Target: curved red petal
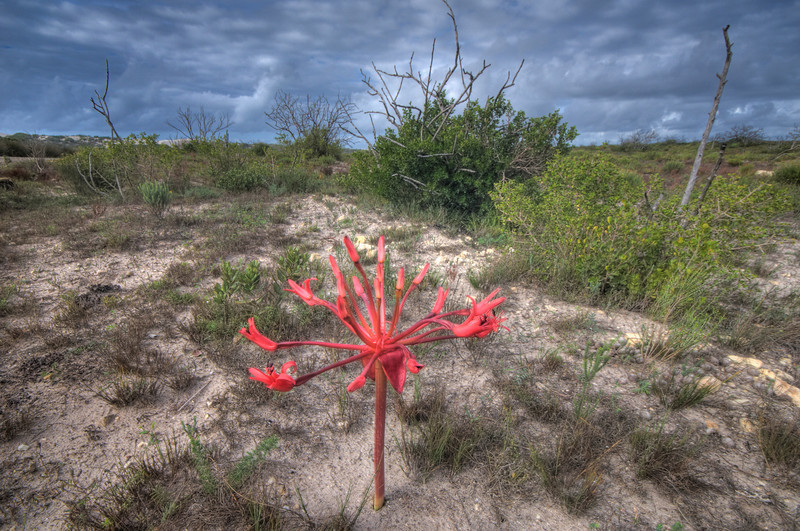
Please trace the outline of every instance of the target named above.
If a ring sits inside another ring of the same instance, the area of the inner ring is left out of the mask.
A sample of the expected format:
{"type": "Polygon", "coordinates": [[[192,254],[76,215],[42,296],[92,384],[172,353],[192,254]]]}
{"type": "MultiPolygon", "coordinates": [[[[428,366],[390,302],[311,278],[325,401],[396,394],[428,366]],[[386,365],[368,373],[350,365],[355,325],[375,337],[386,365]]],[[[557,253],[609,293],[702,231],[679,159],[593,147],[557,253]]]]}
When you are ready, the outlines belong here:
{"type": "Polygon", "coordinates": [[[407,360],[406,365],[409,371],[413,374],[419,373],[421,369],[425,367],[424,365],[418,363],[415,358],[411,358],[407,360]]]}
{"type": "Polygon", "coordinates": [[[272,385],[268,386],[271,389],[278,392],[285,392],[289,391],[295,387],[296,383],[292,377],[287,374],[280,374],[275,380],[272,385]]]}
{"type": "Polygon", "coordinates": [[[445,290],[440,286],[438,289],[438,294],[437,299],[433,308],[432,313],[436,314],[441,312],[449,292],[449,289],[445,290]]]}
{"type": "Polygon", "coordinates": [[[365,385],[366,379],[363,375],[360,375],[348,385],[347,390],[348,392],[352,392],[361,388],[365,385]]]}
{"type": "Polygon", "coordinates": [[[396,391],[401,394],[403,390],[406,377],[406,365],[404,362],[405,357],[404,353],[400,348],[386,353],[380,357],[381,364],[389,382],[396,391]]]}
{"type": "Polygon", "coordinates": [[[426,263],[421,272],[413,279],[412,283],[418,285],[421,283],[429,268],[430,264],[426,263]]]}
{"type": "Polygon", "coordinates": [[[251,375],[250,379],[258,381],[263,383],[269,386],[275,379],[274,375],[269,373],[271,368],[267,368],[267,373],[255,368],[248,368],[251,375]]]}
{"type": "Polygon", "coordinates": [[[252,316],[248,321],[249,328],[242,328],[239,333],[263,349],[270,351],[275,351],[278,346],[275,342],[262,335],[257,329],[254,323],[254,319],[252,316]]]}
{"type": "Polygon", "coordinates": [[[344,243],[346,247],[349,254],[351,260],[355,263],[359,262],[360,259],[357,251],[354,245],[350,239],[346,235],[344,238],[344,243]]]}
{"type": "Polygon", "coordinates": [[[287,374],[287,370],[291,369],[293,373],[297,371],[297,366],[295,361],[286,361],[281,368],[281,374],[283,375],[287,374]]]}

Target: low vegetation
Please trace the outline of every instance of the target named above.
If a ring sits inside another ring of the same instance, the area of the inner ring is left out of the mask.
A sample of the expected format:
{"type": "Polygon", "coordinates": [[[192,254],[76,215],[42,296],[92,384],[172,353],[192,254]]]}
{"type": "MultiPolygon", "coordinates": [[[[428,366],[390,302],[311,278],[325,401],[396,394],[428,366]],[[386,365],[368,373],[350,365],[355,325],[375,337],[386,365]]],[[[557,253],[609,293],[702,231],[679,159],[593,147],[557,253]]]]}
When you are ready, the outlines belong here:
{"type": "MultiPolygon", "coordinates": [[[[10,357],[1,374],[8,391],[0,404],[0,442],[7,450],[2,478],[3,524],[25,521],[26,496],[65,502],[62,520],[76,528],[184,527],[193,523],[230,528],[352,527],[359,521],[377,525],[377,516],[363,512],[370,481],[349,474],[324,501],[305,477],[331,464],[312,456],[308,465],[296,457],[351,447],[370,429],[365,398],[345,392],[347,377],[334,371],[318,382],[325,400],[315,404],[303,393],[280,395],[246,380],[247,368],[281,362],[234,340],[250,316],[264,334],[279,341],[308,337],[330,340],[343,333],[323,310],[300,303],[284,291],[287,281],[312,278],[320,296],[335,290],[319,255],[346,253],[333,236],[352,234],[368,250],[382,233],[392,249],[391,277],[400,266],[418,266],[420,252],[480,257],[466,265],[424,254],[433,264],[419,297],[433,297],[439,285],[463,294],[503,287],[511,332],[485,344],[466,342],[415,353],[427,368],[395,400],[389,461],[403,470],[409,485],[387,500],[389,514],[416,500],[402,490],[455,489],[474,484],[500,521],[522,523],[535,500],[550,499],[563,524],[654,528],[668,520],[695,527],[735,524],[732,516],[788,523],[796,516],[798,448],[795,407],[780,399],[773,378],[797,379],[800,299],[781,267],[797,267],[794,164],[790,156],[773,163],[774,143],[728,148],[738,164],[725,166],[703,199],[682,210],[675,203],[691,144],[649,141],[644,148],[606,146],[554,149],[539,172],[485,182],[463,193],[443,188],[449,177],[427,185],[438,192],[401,203],[407,184],[396,180],[393,195],[371,185],[381,180],[364,165],[349,174],[328,172],[329,161],[300,156],[283,146],[248,146],[198,139],[171,148],[144,134],[108,146],[82,146],[52,162],[51,180],[35,180],[33,172],[11,176],[14,186],[0,191],[2,283],[0,287],[0,344],[10,357]],[[66,481],[61,457],[40,438],[65,437],[45,419],[50,409],[66,408],[63,397],[90,407],[96,417],[77,423],[68,436],[119,454],[110,436],[131,440],[137,451],[106,464],[115,471],[102,479],[88,469],[66,481]],[[641,503],[636,490],[664,493],[666,510],[641,503]],[[773,372],[727,362],[733,354],[761,359],[773,372]],[[757,488],[751,476],[767,485],[758,504],[735,493],[757,488]],[[67,257],[54,269],[41,257],[55,246],[67,257]],[[66,496],[52,491],[38,477],[61,478],[66,496]],[[430,239],[452,248],[431,252],[430,239]],[[78,271],[94,260],[106,269],[78,271]]],[[[407,153],[381,154],[407,165],[407,153]]],[[[477,118],[492,109],[471,108],[477,118]]]]}

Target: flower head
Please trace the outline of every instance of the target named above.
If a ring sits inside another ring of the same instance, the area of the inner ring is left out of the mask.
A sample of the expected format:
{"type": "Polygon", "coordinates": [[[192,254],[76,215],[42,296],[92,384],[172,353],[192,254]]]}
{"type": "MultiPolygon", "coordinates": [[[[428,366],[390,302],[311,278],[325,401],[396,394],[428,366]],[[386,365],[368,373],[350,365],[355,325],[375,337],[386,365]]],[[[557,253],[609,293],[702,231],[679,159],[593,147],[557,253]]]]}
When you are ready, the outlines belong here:
{"type": "Polygon", "coordinates": [[[270,365],[265,372],[251,368],[252,379],[264,382],[271,389],[287,391],[326,371],[357,361],[361,364],[361,371],[348,387],[349,392],[363,387],[367,379],[375,379],[378,365],[396,392],[402,393],[407,373],[417,374],[425,366],[418,363],[411,350],[414,345],[453,338],[482,337],[506,327],[500,324],[506,320],[494,309],[505,301],[505,297],[496,297],[499,288],[478,303],[470,297],[471,307],[443,313],[449,291],[440,287],[432,309],[427,316],[404,329],[398,327],[404,305],[412,292],[420,286],[431,265],[426,263],[406,289],[404,269],[400,269],[396,280],[394,310],[391,319],[387,321],[384,295],[384,279],[385,245],[384,238],[380,237],[378,243],[378,261],[375,278],[371,280],[362,266],[356,247],[348,237],[344,239],[345,248],[358,273],[347,282],[334,257],[329,257],[338,295],[334,303],[319,298],[311,290],[311,278],[298,283],[290,279],[288,291],[296,295],[307,304],[327,306],[360,341],[361,345],[316,341],[294,341],[277,343],[262,335],[256,328],[252,317],[240,333],[267,351],[302,345],[313,345],[356,352],[350,357],[294,379],[286,371],[297,371],[294,362],[287,362],[278,374],[270,365]],[[459,316],[465,319],[460,323],[450,320],[459,316]]]}
{"type": "Polygon", "coordinates": [[[280,373],[277,373],[272,365],[267,366],[263,372],[254,368],[250,368],[249,371],[251,374],[250,379],[263,382],[267,387],[275,391],[282,392],[286,392],[295,387],[296,382],[292,376],[287,373],[290,368],[294,373],[297,370],[295,361],[288,361],[282,367],[280,373]]]}
{"type": "Polygon", "coordinates": [[[386,320],[385,281],[385,243],[382,235],[378,241],[376,274],[372,282],[365,271],[355,246],[348,237],[344,239],[344,244],[357,272],[348,285],[334,257],[328,257],[336,283],[337,296],[334,303],[318,298],[311,289],[311,278],[299,284],[290,279],[288,291],[300,297],[306,304],[326,306],[361,341],[360,345],[318,341],[291,341],[277,343],[265,337],[256,329],[253,318],[249,319],[247,328],[241,328],[240,333],[267,351],[303,345],[312,345],[355,352],[351,356],[295,379],[289,372],[296,373],[297,367],[294,361],[285,362],[278,373],[270,363],[263,371],[250,367],[251,379],[264,383],[268,388],[281,392],[286,392],[322,373],[355,362],[361,362],[361,372],[346,388],[350,393],[364,387],[367,379],[375,380],[375,509],[380,508],[384,502],[384,476],[383,457],[387,380],[398,393],[402,393],[408,372],[416,375],[425,367],[415,359],[411,346],[437,341],[469,337],[481,338],[502,328],[505,320],[495,309],[505,301],[504,297],[494,298],[500,290],[496,290],[479,302],[470,297],[471,307],[452,311],[443,311],[449,291],[439,287],[433,308],[426,316],[404,329],[398,327],[404,305],[412,292],[420,286],[429,268],[429,264],[425,264],[406,290],[404,270],[400,268],[395,285],[393,314],[390,320],[386,320]],[[464,321],[457,323],[451,319],[462,317],[464,321]]]}

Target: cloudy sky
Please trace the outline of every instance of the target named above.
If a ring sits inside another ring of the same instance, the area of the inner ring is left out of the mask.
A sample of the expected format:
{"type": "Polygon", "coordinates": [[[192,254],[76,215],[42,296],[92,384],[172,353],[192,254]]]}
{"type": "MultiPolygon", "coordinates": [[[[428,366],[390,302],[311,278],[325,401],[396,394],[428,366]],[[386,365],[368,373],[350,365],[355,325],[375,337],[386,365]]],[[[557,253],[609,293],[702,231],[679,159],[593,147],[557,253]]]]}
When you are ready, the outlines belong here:
{"type": "MultiPolygon", "coordinates": [[[[182,107],[228,114],[234,123],[229,132],[232,140],[271,141],[275,133],[264,124],[264,111],[270,110],[278,89],[302,96],[347,97],[366,111],[376,106],[362,82],[361,70],[369,71],[372,62],[384,69],[407,69],[410,53],[415,52],[415,68],[426,70],[434,37],[438,41],[433,73],[441,75],[453,59],[453,30],[445,5],[435,0],[321,0],[251,1],[1,0],[0,5],[0,133],[79,134],[109,134],[103,118],[92,110],[89,98],[105,85],[105,59],[111,70],[108,102],[116,128],[121,135],[143,131],[171,139],[177,133],[166,125],[182,107]]],[[[450,0],[458,23],[465,67],[477,69],[483,60],[492,65],[478,82],[477,96],[493,95],[523,58],[525,64],[508,96],[515,108],[535,117],[560,109],[567,122],[578,127],[580,144],[614,142],[636,130],[654,130],[664,137],[698,139],[703,132],[725,56],[722,28],[729,23],[733,59],[714,132],[723,132],[738,124],[761,128],[768,137],[785,136],[800,120],[800,0],[530,0],[450,0]]],[[[414,101],[418,95],[410,89],[399,100],[414,101]]]]}

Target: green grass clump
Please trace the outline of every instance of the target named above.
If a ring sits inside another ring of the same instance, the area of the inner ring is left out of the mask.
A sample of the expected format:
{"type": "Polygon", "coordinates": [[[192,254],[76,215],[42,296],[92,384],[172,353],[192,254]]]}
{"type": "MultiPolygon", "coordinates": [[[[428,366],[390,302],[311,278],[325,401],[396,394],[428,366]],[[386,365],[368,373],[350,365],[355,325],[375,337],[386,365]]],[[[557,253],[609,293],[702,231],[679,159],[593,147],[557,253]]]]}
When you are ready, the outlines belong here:
{"type": "Polygon", "coordinates": [[[156,217],[160,219],[169,208],[172,201],[172,193],[167,184],[163,182],[151,182],[147,181],[140,183],[138,188],[144,201],[156,217]]]}
{"type": "Polygon", "coordinates": [[[688,466],[693,458],[701,448],[700,444],[691,440],[690,434],[677,432],[669,433],[665,432],[665,424],[662,420],[654,426],[649,426],[636,429],[629,436],[633,459],[636,463],[636,474],[639,478],[654,479],[659,482],[676,486],[686,483],[688,475],[688,466]]]}
{"type": "Polygon", "coordinates": [[[794,162],[792,163],[787,163],[780,166],[774,171],[773,178],[778,182],[786,184],[800,185],[800,163],[794,162]]]}

